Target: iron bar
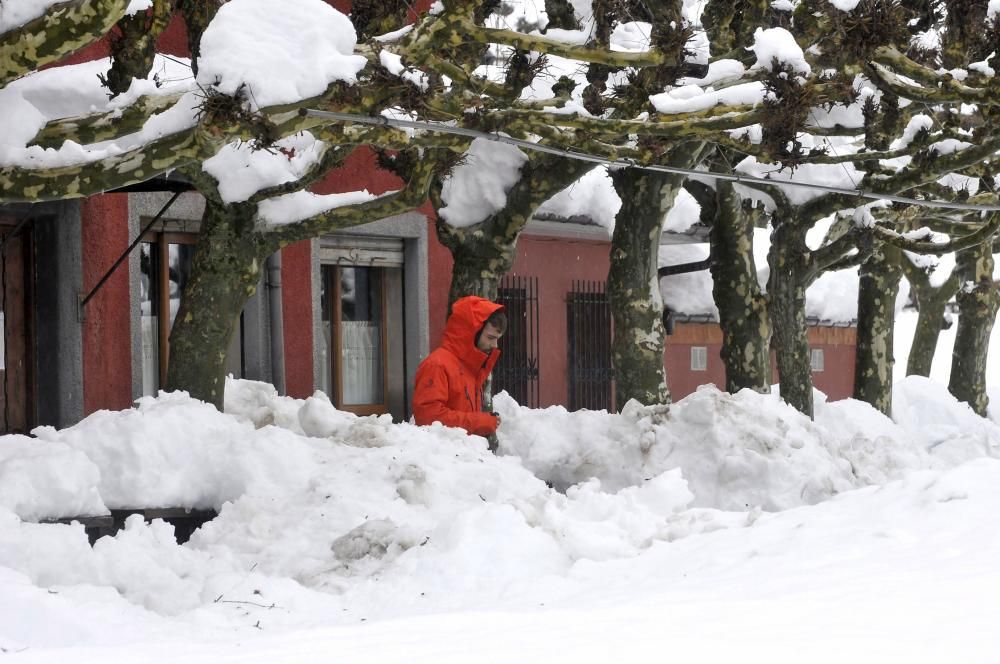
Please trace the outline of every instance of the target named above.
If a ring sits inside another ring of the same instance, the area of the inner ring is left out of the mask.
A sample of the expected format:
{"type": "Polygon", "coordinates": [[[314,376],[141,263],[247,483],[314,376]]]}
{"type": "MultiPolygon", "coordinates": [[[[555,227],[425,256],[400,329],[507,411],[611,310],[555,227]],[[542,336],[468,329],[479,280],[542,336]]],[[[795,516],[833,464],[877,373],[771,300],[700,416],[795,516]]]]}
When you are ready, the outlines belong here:
{"type": "Polygon", "coordinates": [[[135,239],[125,251],[98,282],[95,286],[82,300],[80,304],[81,313],[87,304],[93,297],[103,286],[122,263],[142,240],[145,235],[170,207],[179,196],[184,192],[180,191],[176,191],[168,201],[138,235],[135,239]]]}

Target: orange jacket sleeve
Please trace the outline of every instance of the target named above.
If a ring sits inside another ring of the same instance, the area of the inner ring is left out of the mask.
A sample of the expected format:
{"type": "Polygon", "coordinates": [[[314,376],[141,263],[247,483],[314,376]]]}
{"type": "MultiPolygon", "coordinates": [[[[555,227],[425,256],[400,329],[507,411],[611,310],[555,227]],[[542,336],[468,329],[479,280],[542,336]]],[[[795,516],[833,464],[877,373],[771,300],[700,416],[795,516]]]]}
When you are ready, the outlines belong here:
{"type": "Polygon", "coordinates": [[[497,426],[497,418],[489,413],[456,410],[448,406],[449,381],[446,369],[438,364],[431,364],[420,367],[415,378],[415,385],[413,397],[413,409],[414,419],[417,425],[428,425],[436,421],[448,426],[462,428],[471,434],[486,436],[495,433],[497,426]]]}

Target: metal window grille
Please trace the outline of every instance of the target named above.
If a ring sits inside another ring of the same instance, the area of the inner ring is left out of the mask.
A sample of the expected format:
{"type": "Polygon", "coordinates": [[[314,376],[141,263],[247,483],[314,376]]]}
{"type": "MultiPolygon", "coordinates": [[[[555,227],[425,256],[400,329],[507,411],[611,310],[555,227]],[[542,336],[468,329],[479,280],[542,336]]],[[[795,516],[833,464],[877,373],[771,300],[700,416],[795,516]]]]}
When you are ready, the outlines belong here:
{"type": "Polygon", "coordinates": [[[707,347],[701,346],[691,346],[691,371],[707,371],[707,347]]]}
{"type": "Polygon", "coordinates": [[[539,351],[538,282],[537,277],[507,276],[501,279],[498,289],[497,302],[505,307],[508,319],[508,329],[498,343],[502,357],[493,371],[492,390],[494,394],[504,390],[521,405],[535,407],[539,406],[539,351]]]}
{"type": "Polygon", "coordinates": [[[611,356],[612,326],[611,311],[605,283],[593,281],[574,281],[567,295],[567,313],[569,388],[569,409],[614,410],[614,389],[611,356]]]}

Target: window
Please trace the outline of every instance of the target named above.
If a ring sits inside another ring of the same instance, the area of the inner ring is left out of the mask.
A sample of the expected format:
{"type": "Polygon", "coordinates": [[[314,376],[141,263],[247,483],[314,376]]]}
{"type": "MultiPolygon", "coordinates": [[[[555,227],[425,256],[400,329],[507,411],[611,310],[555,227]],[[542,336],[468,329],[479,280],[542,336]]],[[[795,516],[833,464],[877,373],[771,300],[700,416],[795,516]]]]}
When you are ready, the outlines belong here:
{"type": "Polygon", "coordinates": [[[814,372],[823,372],[825,360],[824,355],[824,349],[810,349],[810,358],[811,370],[814,372]]]}
{"type": "Polygon", "coordinates": [[[707,347],[699,346],[693,346],[691,349],[691,371],[707,371],[707,347]]]}
{"type": "Polygon", "coordinates": [[[492,371],[492,393],[496,394],[504,390],[522,406],[538,407],[539,374],[538,357],[538,278],[506,275],[501,279],[496,301],[505,307],[509,327],[498,343],[502,358],[492,371]]]}
{"type": "Polygon", "coordinates": [[[612,322],[605,282],[585,281],[574,280],[570,291],[566,295],[567,305],[568,361],[569,379],[568,392],[569,410],[589,409],[594,410],[614,410],[614,373],[611,362],[612,322]]]}
{"type": "Polygon", "coordinates": [[[382,268],[347,265],[323,265],[321,299],[325,357],[322,363],[321,389],[328,394],[336,407],[359,414],[385,413],[389,411],[385,386],[387,381],[386,340],[386,294],[384,272],[382,268]]]}
{"type": "MultiPolygon", "coordinates": [[[[140,286],[139,290],[142,348],[142,380],[144,395],[153,395],[165,387],[169,354],[169,334],[179,308],[181,296],[189,278],[195,248],[196,236],[182,233],[151,233],[144,237],[140,253],[140,286]]],[[[242,375],[241,358],[242,316],[241,328],[228,352],[227,372],[238,377],[242,375]]]]}

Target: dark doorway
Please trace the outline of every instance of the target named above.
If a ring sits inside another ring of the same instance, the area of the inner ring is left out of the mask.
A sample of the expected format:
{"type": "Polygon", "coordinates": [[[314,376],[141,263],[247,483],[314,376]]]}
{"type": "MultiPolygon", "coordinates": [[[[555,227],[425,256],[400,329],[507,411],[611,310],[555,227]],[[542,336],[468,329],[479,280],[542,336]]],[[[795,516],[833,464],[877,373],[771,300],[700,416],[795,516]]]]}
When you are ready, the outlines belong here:
{"type": "Polygon", "coordinates": [[[0,345],[0,433],[27,433],[36,425],[33,362],[34,355],[31,307],[32,300],[33,248],[30,227],[26,224],[6,225],[0,220],[0,310],[0,345]]]}

